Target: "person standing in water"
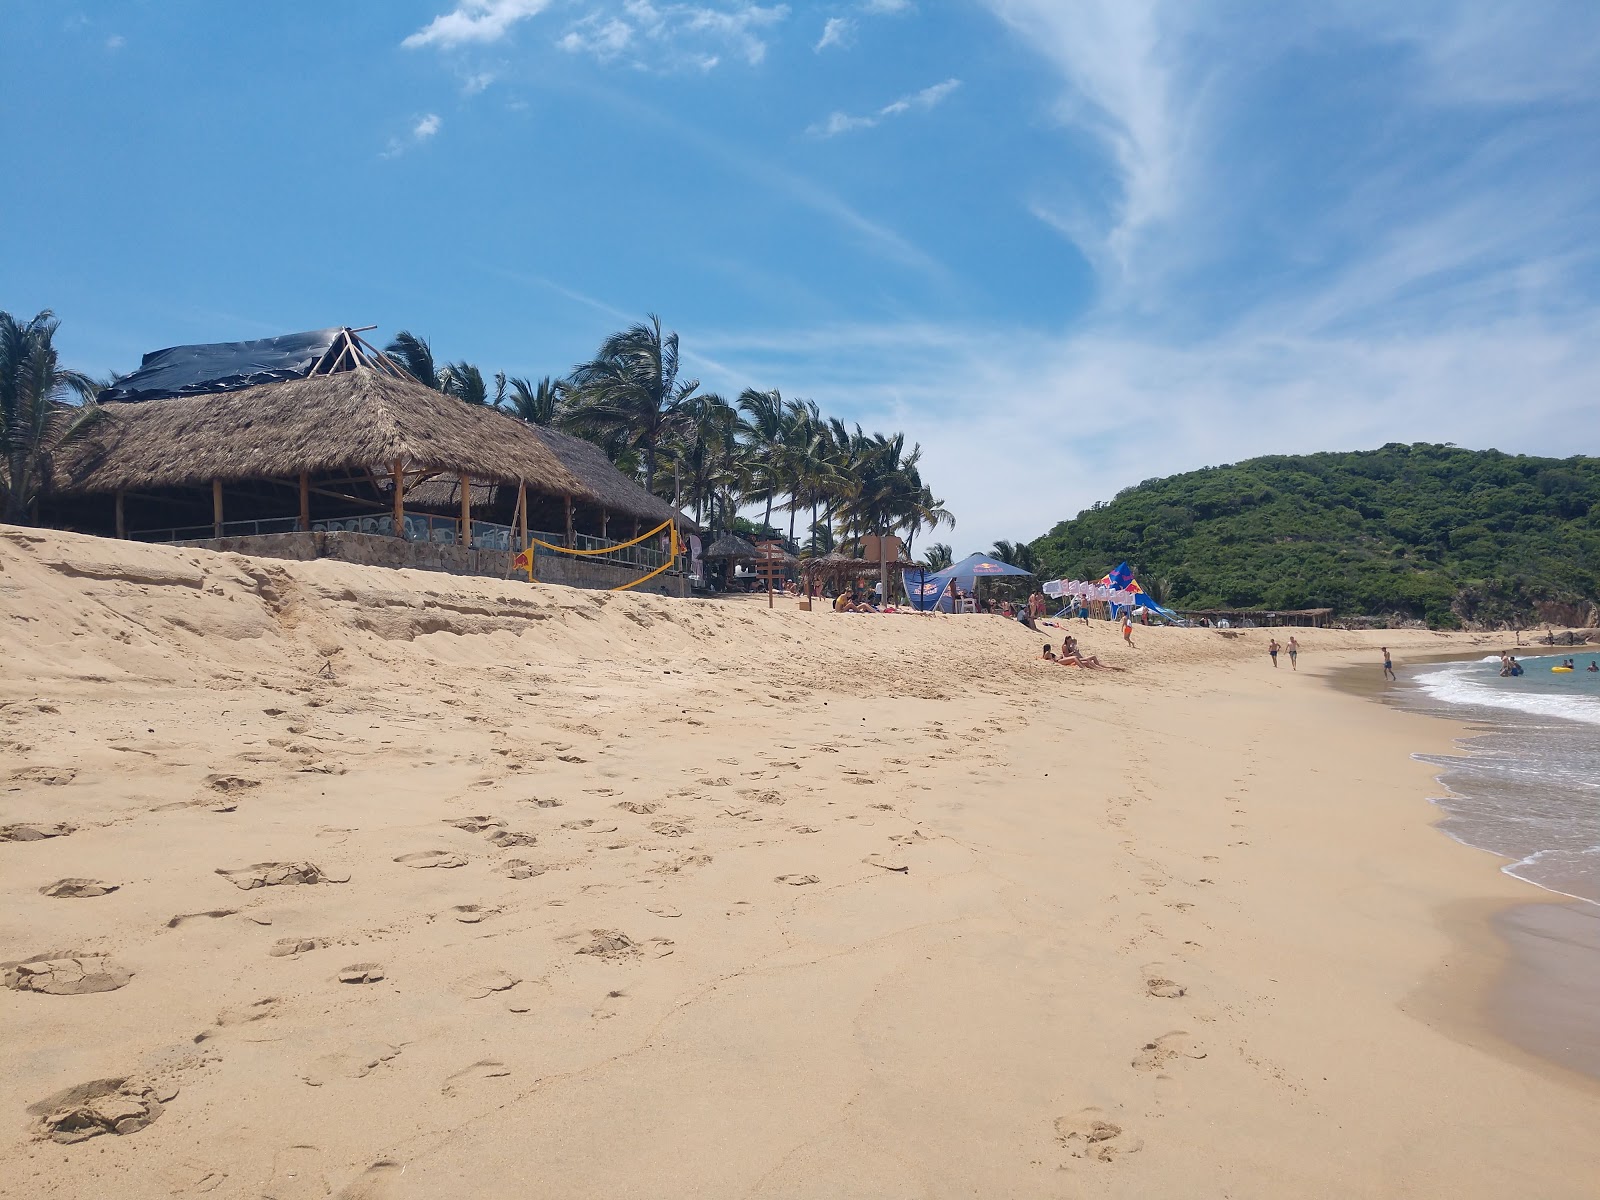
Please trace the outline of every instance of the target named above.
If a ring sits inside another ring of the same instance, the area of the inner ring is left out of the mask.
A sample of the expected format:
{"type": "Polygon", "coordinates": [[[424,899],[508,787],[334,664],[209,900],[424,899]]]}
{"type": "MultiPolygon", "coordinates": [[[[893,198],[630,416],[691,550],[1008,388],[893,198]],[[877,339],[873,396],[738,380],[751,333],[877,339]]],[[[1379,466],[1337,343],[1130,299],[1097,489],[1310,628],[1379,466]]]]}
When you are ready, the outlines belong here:
{"type": "Polygon", "coordinates": [[[1271,659],[1273,668],[1276,669],[1278,665],[1278,655],[1281,647],[1274,636],[1269,643],[1268,652],[1271,659]]]}
{"type": "Polygon", "coordinates": [[[1382,647],[1383,661],[1383,671],[1386,679],[1392,681],[1397,679],[1393,670],[1392,659],[1390,653],[1386,647],[1382,647]]]}
{"type": "Polygon", "coordinates": [[[1297,671],[1297,660],[1299,649],[1297,638],[1291,634],[1288,642],[1287,649],[1292,669],[1297,671]]]}

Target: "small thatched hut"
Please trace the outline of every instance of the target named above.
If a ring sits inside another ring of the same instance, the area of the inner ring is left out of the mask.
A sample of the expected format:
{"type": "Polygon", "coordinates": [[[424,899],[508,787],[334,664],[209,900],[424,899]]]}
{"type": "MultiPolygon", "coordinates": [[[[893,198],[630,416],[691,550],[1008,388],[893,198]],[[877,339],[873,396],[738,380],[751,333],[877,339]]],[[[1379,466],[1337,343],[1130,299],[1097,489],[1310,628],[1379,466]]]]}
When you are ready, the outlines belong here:
{"type": "Polygon", "coordinates": [[[757,552],[754,546],[730,532],[724,532],[706,548],[702,550],[701,557],[706,560],[723,559],[730,562],[753,561],[757,558],[757,552]]]}

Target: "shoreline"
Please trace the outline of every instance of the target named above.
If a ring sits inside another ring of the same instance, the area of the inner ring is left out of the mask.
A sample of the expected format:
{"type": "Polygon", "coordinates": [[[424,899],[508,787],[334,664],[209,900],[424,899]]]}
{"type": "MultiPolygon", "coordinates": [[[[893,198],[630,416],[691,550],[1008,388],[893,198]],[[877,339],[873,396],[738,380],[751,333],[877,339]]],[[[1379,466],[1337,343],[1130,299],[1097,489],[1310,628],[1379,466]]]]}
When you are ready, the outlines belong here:
{"type": "MultiPolygon", "coordinates": [[[[1440,771],[1433,779],[1435,794],[1427,798],[1433,809],[1430,825],[1440,837],[1495,860],[1497,874],[1531,890],[1528,896],[1452,902],[1440,910],[1440,921],[1469,958],[1485,960],[1476,965],[1440,965],[1417,991],[1417,1004],[1470,1044],[1503,1052],[1508,1047],[1534,1056],[1553,1067],[1600,1082],[1600,968],[1600,905],[1511,873],[1518,859],[1473,843],[1442,827],[1450,815],[1440,803],[1453,793],[1440,771]],[[1475,993],[1481,1004],[1482,1037],[1474,1019],[1449,1001],[1450,992],[1475,993]]],[[[1450,745],[1456,753],[1470,756],[1474,739],[1489,735],[1468,721],[1417,710],[1372,681],[1361,667],[1346,664],[1326,672],[1333,689],[1449,729],[1450,745]]],[[[1423,656],[1412,663],[1440,663],[1473,660],[1481,655],[1462,653],[1423,656]]],[[[1435,752],[1418,748],[1412,758],[1434,767],[1424,756],[1435,752]]]]}

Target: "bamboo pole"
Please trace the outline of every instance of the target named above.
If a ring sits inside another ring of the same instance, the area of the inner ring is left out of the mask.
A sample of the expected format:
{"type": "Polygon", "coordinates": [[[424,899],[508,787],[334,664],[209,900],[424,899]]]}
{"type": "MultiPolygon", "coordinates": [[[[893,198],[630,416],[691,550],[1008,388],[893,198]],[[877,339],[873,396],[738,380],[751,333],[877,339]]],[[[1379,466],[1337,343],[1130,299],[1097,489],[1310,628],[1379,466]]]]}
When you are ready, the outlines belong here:
{"type": "Polygon", "coordinates": [[[392,464],[393,497],[393,514],[394,532],[397,537],[405,538],[403,501],[405,484],[403,466],[403,461],[397,460],[392,464]]]}
{"type": "Polygon", "coordinates": [[[609,538],[608,530],[609,520],[609,515],[608,510],[603,507],[601,509],[601,537],[604,540],[609,538]]]}
{"type": "Polygon", "coordinates": [[[526,549],[529,543],[527,499],[527,492],[524,480],[519,479],[518,504],[518,528],[521,544],[519,548],[526,549]]]}
{"type": "Polygon", "coordinates": [[[464,474],[460,476],[461,504],[460,508],[461,528],[460,544],[464,548],[470,549],[472,539],[470,478],[464,474]]]}
{"type": "Polygon", "coordinates": [[[565,544],[568,549],[575,548],[573,509],[572,499],[569,494],[563,498],[565,502],[565,544]]]}
{"type": "Polygon", "coordinates": [[[125,489],[118,489],[115,494],[115,530],[117,539],[127,539],[125,512],[125,489]]]}
{"type": "Polygon", "coordinates": [[[223,489],[221,479],[212,479],[214,537],[220,539],[223,535],[224,512],[223,501],[223,489]]]}
{"type": "Polygon", "coordinates": [[[299,501],[301,532],[310,532],[310,489],[309,472],[301,471],[299,475],[299,501]]]}

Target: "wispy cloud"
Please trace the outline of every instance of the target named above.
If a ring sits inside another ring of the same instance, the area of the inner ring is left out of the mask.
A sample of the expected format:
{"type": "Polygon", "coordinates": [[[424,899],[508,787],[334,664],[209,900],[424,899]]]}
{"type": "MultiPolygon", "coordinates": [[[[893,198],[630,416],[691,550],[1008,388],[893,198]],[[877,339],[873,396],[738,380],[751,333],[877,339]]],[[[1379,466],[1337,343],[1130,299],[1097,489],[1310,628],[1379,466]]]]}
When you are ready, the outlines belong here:
{"type": "Polygon", "coordinates": [[[913,0],[864,0],[862,7],[863,11],[874,14],[885,15],[896,15],[911,11],[914,7],[913,0]]]}
{"type": "Polygon", "coordinates": [[[892,101],[870,114],[852,115],[837,111],[830,114],[828,118],[809,127],[807,132],[813,136],[827,138],[861,129],[877,126],[885,120],[918,111],[930,111],[961,86],[961,80],[952,78],[892,101]]]}
{"type": "Polygon", "coordinates": [[[469,73],[462,79],[462,91],[464,95],[475,95],[484,91],[496,81],[497,75],[494,71],[482,70],[469,73]]]}
{"type": "Polygon", "coordinates": [[[417,119],[405,137],[392,137],[380,157],[395,158],[431,139],[438,133],[442,125],[442,120],[437,114],[429,113],[417,119]]]}
{"type": "Polygon", "coordinates": [[[831,47],[843,47],[849,45],[853,39],[856,23],[848,17],[831,17],[826,20],[821,36],[814,49],[817,53],[831,47]]]}
{"type": "Polygon", "coordinates": [[[790,15],[787,4],[764,5],[737,0],[720,5],[688,3],[657,4],[652,0],[623,0],[599,5],[570,24],[556,45],[571,53],[587,54],[602,62],[625,61],[630,65],[644,70],[711,70],[727,52],[755,67],[764,61],[768,49],[767,34],[790,15]]]}
{"type": "Polygon", "coordinates": [[[489,44],[504,38],[516,24],[545,10],[552,0],[460,0],[455,9],[436,17],[427,25],[404,39],[402,45],[408,48],[432,46],[449,49],[471,44],[489,44]]]}
{"type": "Polygon", "coordinates": [[[107,51],[115,51],[120,49],[125,45],[126,39],[120,34],[108,36],[104,44],[107,51]]]}

